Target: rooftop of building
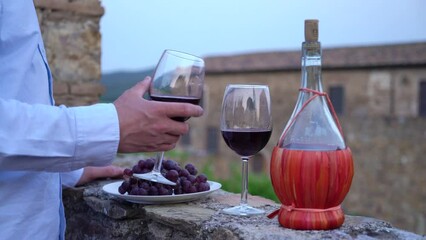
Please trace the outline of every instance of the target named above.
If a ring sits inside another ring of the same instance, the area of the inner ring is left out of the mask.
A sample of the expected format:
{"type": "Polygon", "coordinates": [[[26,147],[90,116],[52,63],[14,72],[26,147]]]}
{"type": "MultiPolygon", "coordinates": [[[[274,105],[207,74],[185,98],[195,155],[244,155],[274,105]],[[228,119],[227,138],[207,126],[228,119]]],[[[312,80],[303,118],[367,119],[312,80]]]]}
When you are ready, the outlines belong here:
{"type": "MultiPolygon", "coordinates": [[[[322,69],[340,69],[363,68],[392,67],[403,67],[426,66],[426,42],[411,43],[352,47],[322,48],[322,69]]],[[[211,74],[217,73],[248,72],[283,71],[300,70],[300,64],[301,50],[295,51],[279,51],[255,53],[226,56],[213,56],[205,58],[206,64],[206,71],[211,74]]]]}

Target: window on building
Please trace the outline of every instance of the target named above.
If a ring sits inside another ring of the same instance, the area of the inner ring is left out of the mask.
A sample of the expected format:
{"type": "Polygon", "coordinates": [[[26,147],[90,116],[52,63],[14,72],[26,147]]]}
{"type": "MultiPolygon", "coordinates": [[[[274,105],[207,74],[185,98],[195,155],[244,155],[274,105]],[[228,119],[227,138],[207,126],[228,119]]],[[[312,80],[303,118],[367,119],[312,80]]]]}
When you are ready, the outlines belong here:
{"type": "Polygon", "coordinates": [[[419,116],[426,117],[426,81],[421,81],[420,84],[419,91],[420,89],[419,96],[419,116]]]}
{"type": "Polygon", "coordinates": [[[215,127],[208,127],[207,130],[207,150],[209,154],[216,154],[218,151],[218,129],[215,127]]]}
{"type": "Polygon", "coordinates": [[[333,105],[336,114],[343,114],[344,112],[344,88],[341,86],[333,86],[329,88],[329,93],[330,99],[333,105]]]}

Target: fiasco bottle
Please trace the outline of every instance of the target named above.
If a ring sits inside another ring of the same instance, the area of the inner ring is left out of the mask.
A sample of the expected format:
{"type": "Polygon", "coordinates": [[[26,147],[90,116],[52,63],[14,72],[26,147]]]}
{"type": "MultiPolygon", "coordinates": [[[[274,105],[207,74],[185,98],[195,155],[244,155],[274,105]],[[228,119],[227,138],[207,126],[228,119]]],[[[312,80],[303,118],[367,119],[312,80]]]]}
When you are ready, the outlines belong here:
{"type": "Polygon", "coordinates": [[[281,225],[288,228],[304,230],[322,230],[340,227],[344,220],[344,214],[340,206],[350,188],[354,171],[353,166],[352,153],[345,143],[342,130],[327,94],[323,92],[321,76],[321,46],[318,40],[318,20],[305,20],[305,40],[302,44],[301,71],[301,85],[296,106],[272,154],[270,169],[271,179],[275,192],[282,204],[280,209],[269,215],[271,217],[278,215],[278,219],[281,225]]]}

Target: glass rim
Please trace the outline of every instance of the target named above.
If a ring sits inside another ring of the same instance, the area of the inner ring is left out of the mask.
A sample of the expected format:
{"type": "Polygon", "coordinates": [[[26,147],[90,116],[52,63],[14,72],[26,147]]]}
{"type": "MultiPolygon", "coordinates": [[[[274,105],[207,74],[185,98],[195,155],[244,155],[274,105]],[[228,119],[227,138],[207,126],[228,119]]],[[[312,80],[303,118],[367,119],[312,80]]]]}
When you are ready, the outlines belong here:
{"type": "Polygon", "coordinates": [[[204,59],[199,56],[182,51],[171,49],[165,49],[163,53],[164,56],[166,53],[176,57],[178,57],[193,61],[196,61],[204,63],[204,59]]]}

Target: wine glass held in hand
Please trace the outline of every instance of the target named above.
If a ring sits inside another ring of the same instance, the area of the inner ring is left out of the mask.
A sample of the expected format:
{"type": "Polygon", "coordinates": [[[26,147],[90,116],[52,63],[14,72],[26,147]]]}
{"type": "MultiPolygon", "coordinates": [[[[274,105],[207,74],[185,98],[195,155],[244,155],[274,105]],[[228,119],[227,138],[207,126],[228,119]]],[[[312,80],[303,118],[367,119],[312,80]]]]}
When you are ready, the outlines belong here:
{"type": "Polygon", "coordinates": [[[239,206],[228,208],[223,210],[224,213],[233,215],[244,216],[263,214],[263,210],[257,209],[249,206],[247,201],[248,189],[248,159],[263,149],[269,140],[272,130],[272,124],[269,88],[265,85],[240,85],[234,84],[226,87],[223,99],[221,117],[220,123],[222,135],[227,145],[240,156],[242,160],[242,180],[241,201],[239,206]]]}
{"type": "MultiPolygon", "coordinates": [[[[150,86],[150,98],[155,101],[170,102],[190,103],[198,105],[202,97],[203,91],[205,66],[202,58],[186,53],[173,50],[165,50],[162,55],[155,70],[153,79],[150,86]]],[[[153,169],[151,172],[143,174],[133,174],[133,176],[144,179],[165,184],[174,185],[176,183],[171,181],[161,174],[161,168],[164,152],[162,152],[157,154],[155,164],[153,169]]],[[[173,117],[172,120],[183,122],[189,118],[183,117],[173,117]]]]}

